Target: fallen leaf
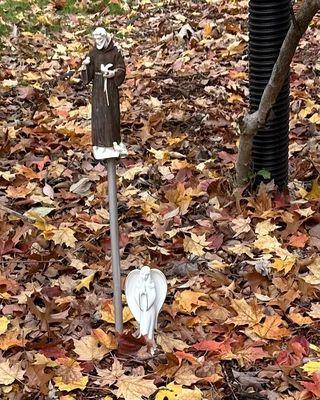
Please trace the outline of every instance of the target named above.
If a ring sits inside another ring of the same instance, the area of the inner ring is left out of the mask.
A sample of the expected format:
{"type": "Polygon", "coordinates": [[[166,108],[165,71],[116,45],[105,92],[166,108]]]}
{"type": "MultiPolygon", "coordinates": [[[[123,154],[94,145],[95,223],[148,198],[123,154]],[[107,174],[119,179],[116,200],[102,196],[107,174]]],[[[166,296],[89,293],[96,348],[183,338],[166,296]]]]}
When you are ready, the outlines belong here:
{"type": "Polygon", "coordinates": [[[242,298],[243,299],[231,299],[231,307],[236,311],[238,315],[230,318],[226,321],[227,325],[231,323],[237,326],[240,325],[246,325],[253,326],[259,323],[264,316],[265,316],[260,306],[258,306],[257,302],[253,300],[252,304],[248,304],[246,300],[242,298]]]}
{"type": "Polygon", "coordinates": [[[20,363],[15,363],[14,365],[10,366],[10,364],[9,360],[7,360],[5,361],[0,362],[0,384],[3,385],[9,385],[11,384],[16,380],[20,381],[24,379],[23,378],[25,371],[22,370],[21,367],[20,363]]]}
{"type": "Polygon", "coordinates": [[[122,397],[126,400],[142,400],[144,397],[149,398],[157,389],[152,380],[146,379],[142,376],[129,376],[123,375],[117,382],[118,389],[115,396],[122,397]]]}

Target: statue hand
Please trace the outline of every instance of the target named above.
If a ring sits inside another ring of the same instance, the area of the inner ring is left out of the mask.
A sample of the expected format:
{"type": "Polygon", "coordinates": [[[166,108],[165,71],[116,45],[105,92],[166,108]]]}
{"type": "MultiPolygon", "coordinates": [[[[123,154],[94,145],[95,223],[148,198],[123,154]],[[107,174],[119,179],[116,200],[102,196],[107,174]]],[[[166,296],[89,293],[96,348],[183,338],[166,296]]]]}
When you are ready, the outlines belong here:
{"type": "Polygon", "coordinates": [[[113,70],[109,70],[104,73],[104,77],[109,78],[113,78],[115,75],[115,71],[113,70]]]}
{"type": "Polygon", "coordinates": [[[83,60],[82,65],[86,65],[90,64],[91,60],[90,57],[87,57],[83,60]]]}

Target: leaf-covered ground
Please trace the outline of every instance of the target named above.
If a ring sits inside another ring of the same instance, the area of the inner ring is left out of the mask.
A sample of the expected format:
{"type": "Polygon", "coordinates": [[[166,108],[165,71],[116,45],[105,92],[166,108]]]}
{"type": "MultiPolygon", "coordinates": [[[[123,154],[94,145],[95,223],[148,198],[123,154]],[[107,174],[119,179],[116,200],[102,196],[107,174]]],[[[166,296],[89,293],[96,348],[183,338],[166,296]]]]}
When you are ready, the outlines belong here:
{"type": "Polygon", "coordinates": [[[262,185],[256,194],[237,190],[234,184],[238,123],[248,106],[247,3],[224,0],[118,3],[120,2],[54,0],[50,1],[6,2],[0,8],[2,30],[0,152],[0,252],[1,256],[0,377],[1,399],[117,399],[133,400],[234,399],[302,400],[320,397],[320,268],[319,153],[320,103],[319,99],[320,67],[318,56],[319,18],[315,21],[300,45],[292,70],[290,142],[290,182],[288,195],[278,194],[272,184],[262,185]],[[110,249],[105,165],[93,160],[90,149],[90,89],[83,86],[76,71],[92,43],[90,31],[101,24],[114,33],[123,50],[127,65],[127,78],[122,88],[122,134],[130,153],[118,165],[120,236],[123,281],[131,269],[145,265],[163,270],[168,280],[169,290],[165,305],[159,318],[158,349],[154,356],[149,355],[142,341],[131,336],[138,327],[125,307],[125,334],[117,339],[113,322],[110,249]],[[12,13],[12,5],[20,5],[18,12],[12,13]]]}

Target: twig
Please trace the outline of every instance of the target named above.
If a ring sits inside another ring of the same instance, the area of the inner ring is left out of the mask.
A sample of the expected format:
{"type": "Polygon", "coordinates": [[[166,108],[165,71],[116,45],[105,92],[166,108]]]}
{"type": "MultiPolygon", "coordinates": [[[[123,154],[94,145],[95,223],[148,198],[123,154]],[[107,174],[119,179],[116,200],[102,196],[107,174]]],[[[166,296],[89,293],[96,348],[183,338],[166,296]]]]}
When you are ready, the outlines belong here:
{"type": "Polygon", "coordinates": [[[18,218],[21,219],[30,224],[32,223],[32,220],[26,216],[22,214],[7,207],[0,203],[0,209],[1,209],[7,213],[13,215],[18,218]]]}

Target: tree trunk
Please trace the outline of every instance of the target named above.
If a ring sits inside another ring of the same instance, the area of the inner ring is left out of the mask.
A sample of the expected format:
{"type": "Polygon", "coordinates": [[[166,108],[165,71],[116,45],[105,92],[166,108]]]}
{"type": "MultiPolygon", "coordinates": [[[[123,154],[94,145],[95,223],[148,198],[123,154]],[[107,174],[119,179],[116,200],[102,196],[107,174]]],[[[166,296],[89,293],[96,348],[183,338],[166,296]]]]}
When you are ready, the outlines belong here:
{"type": "Polygon", "coordinates": [[[257,111],[245,116],[241,127],[239,149],[236,169],[238,186],[242,186],[247,183],[251,165],[251,157],[253,138],[256,134],[259,128],[262,128],[266,124],[269,113],[275,102],[279,94],[287,76],[287,72],[289,68],[297,47],[301,38],[307,29],[313,18],[320,9],[320,0],[304,0],[296,16],[293,16],[293,20],[280,50],[279,55],[274,67],[268,83],[265,88],[257,111]]]}

